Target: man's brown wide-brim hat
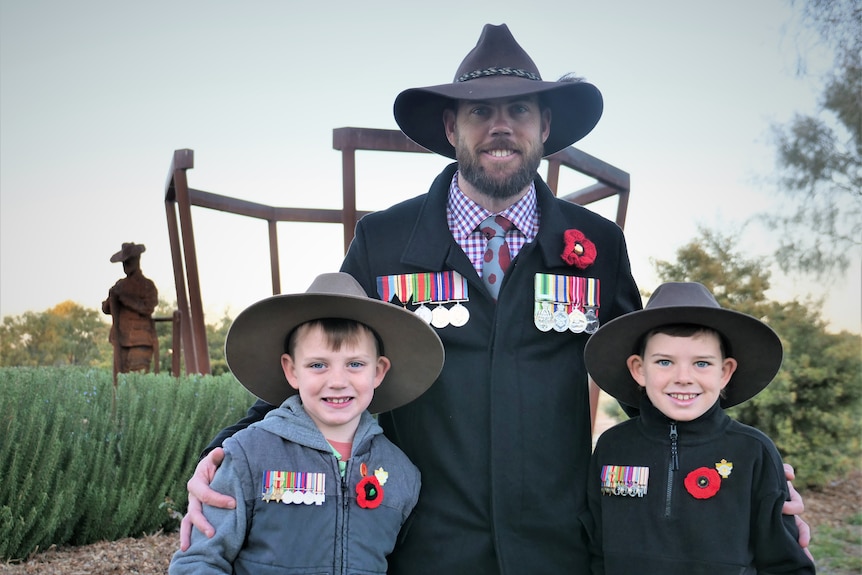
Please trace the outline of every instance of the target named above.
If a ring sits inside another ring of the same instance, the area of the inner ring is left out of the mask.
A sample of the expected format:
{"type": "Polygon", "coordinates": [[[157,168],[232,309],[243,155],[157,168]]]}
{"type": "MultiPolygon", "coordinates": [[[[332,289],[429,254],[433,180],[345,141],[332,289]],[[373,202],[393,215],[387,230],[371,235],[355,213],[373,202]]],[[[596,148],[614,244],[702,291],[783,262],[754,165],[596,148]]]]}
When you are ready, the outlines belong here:
{"type": "Polygon", "coordinates": [[[777,334],[767,325],[753,316],[720,307],[711,292],[702,284],[695,282],[668,282],[659,286],[652,295],[643,310],[632,312],[611,320],[590,337],[585,347],[585,362],[589,373],[599,387],[624,404],[638,407],[642,393],[640,387],[632,377],[626,363],[628,357],[642,352],[638,348],[643,337],[652,330],[665,325],[686,324],[705,326],[719,333],[724,339],[726,356],[737,359],[738,366],[725,389],[725,396],[721,400],[721,406],[727,408],[741,403],[755,396],[771,382],[780,368],[783,356],[782,344],[777,334]]]}
{"type": "Polygon", "coordinates": [[[110,262],[115,263],[125,261],[133,257],[140,256],[146,249],[143,244],[137,244],[133,242],[122,243],[122,249],[111,256],[110,262]]]}
{"type": "Polygon", "coordinates": [[[368,411],[382,413],[413,401],[430,387],[442,369],[444,358],[443,346],[435,330],[417,315],[399,306],[368,297],[359,283],[349,274],[340,272],[319,275],[305,293],[273,296],[254,303],[239,314],[233,322],[226,337],[225,354],[228,365],[235,377],[253,394],[272,405],[278,405],[297,392],[286,380],[281,364],[286,338],[297,326],[312,320],[331,318],[354,320],[371,328],[382,341],[384,355],[391,360],[391,367],[380,386],[376,389],[368,411]]]}
{"type": "Polygon", "coordinates": [[[592,84],[582,81],[543,81],[536,65],[514,38],[505,24],[497,26],[486,24],[476,46],[463,60],[452,83],[404,90],[398,95],[394,104],[395,119],[404,134],[422,147],[449,158],[455,158],[455,150],[446,137],[443,122],[443,112],[459,100],[475,101],[541,94],[541,99],[551,110],[551,127],[549,136],[544,145],[544,156],[548,156],[569,146],[587,135],[595,126],[602,115],[603,101],[600,91],[592,84]]]}

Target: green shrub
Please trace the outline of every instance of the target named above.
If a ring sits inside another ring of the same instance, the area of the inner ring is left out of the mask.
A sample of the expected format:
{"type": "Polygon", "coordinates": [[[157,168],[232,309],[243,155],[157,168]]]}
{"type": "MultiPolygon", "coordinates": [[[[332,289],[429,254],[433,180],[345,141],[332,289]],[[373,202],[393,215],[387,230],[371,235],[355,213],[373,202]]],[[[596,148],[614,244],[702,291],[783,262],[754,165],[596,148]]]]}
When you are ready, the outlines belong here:
{"type": "Polygon", "coordinates": [[[762,430],[774,440],[786,462],[792,464],[797,472],[796,487],[816,487],[847,474],[850,470],[858,468],[862,450],[862,341],[859,335],[846,332],[835,334],[827,332],[823,323],[811,310],[795,301],[787,304],[773,304],[768,311],[769,322],[781,337],[784,345],[784,359],[781,370],[773,382],[755,398],[730,410],[731,415],[762,430]]]}
{"type": "Polygon", "coordinates": [[[110,371],[69,368],[0,368],[0,499],[0,560],[16,560],[53,544],[82,544],[139,535],[177,526],[172,510],[186,508],[185,482],[192,473],[200,451],[220,429],[240,419],[254,398],[229,374],[216,377],[193,376],[176,379],[166,375],[121,374],[115,389],[110,371]]]}

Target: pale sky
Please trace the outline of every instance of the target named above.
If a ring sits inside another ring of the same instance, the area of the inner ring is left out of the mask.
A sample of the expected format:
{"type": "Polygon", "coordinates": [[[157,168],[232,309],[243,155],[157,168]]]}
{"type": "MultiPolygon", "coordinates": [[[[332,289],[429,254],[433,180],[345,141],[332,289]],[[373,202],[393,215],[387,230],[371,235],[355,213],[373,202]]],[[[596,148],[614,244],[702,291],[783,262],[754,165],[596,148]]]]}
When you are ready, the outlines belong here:
{"type": "MultiPolygon", "coordinates": [[[[796,18],[786,0],[666,1],[621,1],[551,0],[538,4],[400,1],[303,3],[271,0],[159,0],[140,2],[109,0],[0,0],[0,316],[45,310],[67,299],[96,310],[123,271],[108,259],[127,240],[147,245],[141,267],[167,301],[176,301],[164,205],[164,187],[174,150],[188,147],[195,151],[195,168],[188,172],[190,187],[276,206],[338,209],[341,204],[341,155],[332,148],[332,129],[346,126],[393,129],[392,102],[402,89],[449,82],[486,23],[506,23],[547,80],[572,72],[595,84],[603,93],[606,111],[595,130],[575,146],[631,174],[632,188],[625,231],[636,281],[647,291],[658,285],[650,259],[675,260],[675,250],[695,237],[699,225],[732,233],[751,215],[784,200],[767,181],[776,163],[769,125],[789,121],[794,113],[813,114],[821,85],[794,74],[799,52],[796,18]]],[[[195,207],[193,216],[207,323],[213,323],[270,294],[266,223],[195,207]]],[[[357,153],[359,209],[379,209],[424,192],[447,161],[439,156],[364,152],[357,153]]],[[[279,225],[283,292],[304,292],[316,274],[337,270],[343,257],[340,225],[292,223],[279,225]]],[[[773,275],[772,299],[783,301],[828,290],[824,314],[833,329],[861,330],[860,266],[857,258],[844,280],[821,287],[773,275]]],[[[752,257],[768,255],[773,237],[751,230],[738,239],[752,257]]],[[[572,175],[562,179],[562,194],[591,183],[572,175]]],[[[592,207],[611,218],[614,204],[592,207]]]]}

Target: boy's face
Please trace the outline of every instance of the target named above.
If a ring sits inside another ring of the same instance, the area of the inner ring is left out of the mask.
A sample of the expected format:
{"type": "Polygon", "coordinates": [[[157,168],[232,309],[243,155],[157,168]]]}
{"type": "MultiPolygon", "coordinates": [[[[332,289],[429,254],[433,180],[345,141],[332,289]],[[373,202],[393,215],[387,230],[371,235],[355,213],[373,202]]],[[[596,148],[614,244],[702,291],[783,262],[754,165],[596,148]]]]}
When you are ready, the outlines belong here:
{"type": "Polygon", "coordinates": [[[337,441],[351,442],[362,413],[367,409],[373,397],[374,389],[379,386],[390,366],[388,358],[377,355],[374,336],[366,330],[359,330],[356,342],[345,341],[337,352],[332,350],[321,325],[299,327],[293,357],[285,353],[281,359],[284,373],[291,386],[298,391],[304,408],[326,438],[337,441]]]}
{"type": "Polygon", "coordinates": [[[643,357],[634,354],[628,358],[627,362],[631,375],[639,385],[645,388],[648,397],[653,405],[672,420],[681,421],[691,421],[708,411],[720,397],[720,392],[726,386],[737,366],[736,359],[722,357],[718,334],[702,332],[689,337],[677,337],[659,333],[651,336],[647,342],[643,357]]]}

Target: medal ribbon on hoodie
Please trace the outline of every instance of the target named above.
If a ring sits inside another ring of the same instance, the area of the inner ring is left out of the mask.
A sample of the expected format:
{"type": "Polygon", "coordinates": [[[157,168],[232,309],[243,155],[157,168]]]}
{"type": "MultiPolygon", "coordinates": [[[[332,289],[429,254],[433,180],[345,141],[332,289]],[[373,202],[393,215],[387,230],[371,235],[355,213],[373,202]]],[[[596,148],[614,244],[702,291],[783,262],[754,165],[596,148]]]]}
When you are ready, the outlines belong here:
{"type": "Polygon", "coordinates": [[[325,500],[325,474],[312,472],[298,472],[271,470],[263,471],[262,486],[262,501],[279,501],[286,504],[322,505],[325,500]]]}

